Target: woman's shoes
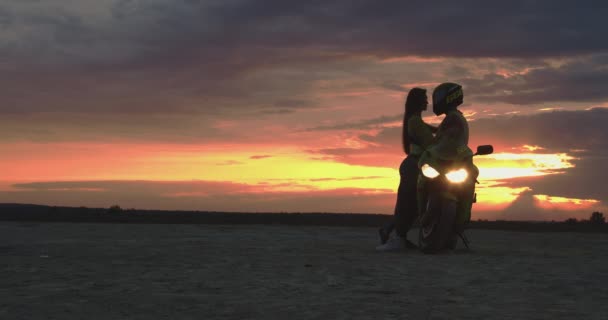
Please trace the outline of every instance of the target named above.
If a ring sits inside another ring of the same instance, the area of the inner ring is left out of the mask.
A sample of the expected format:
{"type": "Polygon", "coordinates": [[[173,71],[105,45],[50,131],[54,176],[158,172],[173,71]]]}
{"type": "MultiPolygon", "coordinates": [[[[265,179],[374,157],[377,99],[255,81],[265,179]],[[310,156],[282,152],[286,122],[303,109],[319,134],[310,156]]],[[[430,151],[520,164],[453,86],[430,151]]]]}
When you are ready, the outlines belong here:
{"type": "Polygon", "coordinates": [[[417,249],[418,247],[413,243],[409,240],[401,237],[394,233],[386,242],[376,247],[376,251],[399,251],[407,249],[417,249]]]}
{"type": "Polygon", "coordinates": [[[387,241],[387,242],[381,245],[376,247],[376,250],[385,252],[388,251],[400,251],[404,249],[405,249],[405,243],[404,239],[399,236],[395,234],[393,234],[387,241]]]}
{"type": "Polygon", "coordinates": [[[389,239],[390,234],[383,228],[381,226],[378,231],[380,239],[380,241],[381,245],[382,245],[386,244],[389,239]]]}

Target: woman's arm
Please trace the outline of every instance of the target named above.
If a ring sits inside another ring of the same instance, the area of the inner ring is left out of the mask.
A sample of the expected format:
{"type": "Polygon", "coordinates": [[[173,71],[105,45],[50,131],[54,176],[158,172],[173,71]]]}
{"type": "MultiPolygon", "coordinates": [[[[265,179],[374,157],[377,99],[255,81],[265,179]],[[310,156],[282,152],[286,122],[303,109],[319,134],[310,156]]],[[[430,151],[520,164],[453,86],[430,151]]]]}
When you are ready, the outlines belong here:
{"type": "Polygon", "coordinates": [[[432,133],[437,133],[438,129],[438,127],[430,125],[431,124],[426,124],[425,122],[425,125],[428,126],[426,127],[430,129],[432,133]]]}

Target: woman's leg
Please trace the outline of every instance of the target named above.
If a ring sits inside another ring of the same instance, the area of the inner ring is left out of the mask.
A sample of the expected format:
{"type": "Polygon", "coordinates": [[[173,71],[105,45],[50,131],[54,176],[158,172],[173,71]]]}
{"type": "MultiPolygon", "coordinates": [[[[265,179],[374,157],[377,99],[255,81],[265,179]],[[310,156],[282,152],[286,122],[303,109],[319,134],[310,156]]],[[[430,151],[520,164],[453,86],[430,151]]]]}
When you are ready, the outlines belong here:
{"type": "Polygon", "coordinates": [[[391,217],[391,220],[381,227],[380,227],[378,231],[380,239],[380,244],[385,244],[388,240],[390,236],[391,233],[395,227],[395,222],[394,217],[391,217]]]}
{"type": "Polygon", "coordinates": [[[416,190],[419,171],[418,166],[418,157],[408,156],[403,162],[400,168],[400,174],[401,178],[397,196],[397,202],[395,208],[395,227],[397,234],[403,238],[406,238],[407,233],[415,221],[418,215],[416,190]]]}
{"type": "Polygon", "coordinates": [[[399,219],[398,214],[401,210],[397,209],[401,206],[402,199],[400,200],[403,196],[399,196],[402,192],[402,185],[404,184],[403,177],[404,170],[406,163],[407,158],[402,161],[399,169],[400,175],[400,184],[398,189],[397,198],[397,202],[396,202],[394,214],[386,224],[379,228],[378,233],[379,231],[380,240],[381,244],[386,243],[389,238],[390,234],[395,228],[398,223],[399,223],[399,219]]]}

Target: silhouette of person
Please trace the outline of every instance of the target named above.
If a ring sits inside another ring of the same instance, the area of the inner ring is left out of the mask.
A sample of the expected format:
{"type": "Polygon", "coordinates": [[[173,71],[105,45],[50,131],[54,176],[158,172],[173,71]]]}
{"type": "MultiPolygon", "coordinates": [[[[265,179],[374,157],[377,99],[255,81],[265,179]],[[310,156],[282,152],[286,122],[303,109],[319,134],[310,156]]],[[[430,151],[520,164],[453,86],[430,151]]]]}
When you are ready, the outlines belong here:
{"type": "Polygon", "coordinates": [[[436,127],[426,124],[422,119],[421,112],[427,109],[428,101],[426,90],[421,88],[414,88],[409,91],[406,99],[402,130],[402,147],[407,156],[402,162],[399,168],[400,178],[394,215],[389,223],[379,229],[381,245],[375,248],[379,251],[387,251],[400,250],[404,248],[416,248],[414,244],[407,240],[407,233],[418,215],[417,190],[417,183],[419,172],[418,163],[420,155],[433,143],[434,139],[433,133],[437,131],[436,127]],[[394,228],[395,233],[391,234],[394,228]]]}
{"type": "MultiPolygon", "coordinates": [[[[445,114],[445,117],[439,126],[435,138],[434,143],[427,148],[427,152],[433,157],[446,161],[453,161],[464,160],[469,169],[470,174],[474,182],[477,177],[479,172],[477,168],[472,162],[473,152],[468,146],[469,138],[469,128],[467,120],[458,108],[464,102],[464,93],[461,85],[454,83],[447,82],[441,84],[434,89],[433,94],[433,112],[438,116],[445,114]]],[[[474,184],[462,192],[463,197],[459,203],[458,216],[456,223],[456,232],[461,234],[470,219],[471,209],[474,199],[474,184]]],[[[418,192],[419,208],[425,201],[425,192],[418,192]]],[[[424,190],[424,186],[420,185],[418,190],[424,190]]]]}
{"type": "Polygon", "coordinates": [[[455,83],[443,83],[436,87],[433,92],[433,112],[438,116],[445,114],[445,117],[439,126],[435,140],[432,146],[428,147],[428,151],[435,156],[443,160],[453,160],[465,158],[473,156],[473,151],[468,147],[469,131],[467,120],[458,108],[463,102],[464,95],[462,87],[455,83]]]}

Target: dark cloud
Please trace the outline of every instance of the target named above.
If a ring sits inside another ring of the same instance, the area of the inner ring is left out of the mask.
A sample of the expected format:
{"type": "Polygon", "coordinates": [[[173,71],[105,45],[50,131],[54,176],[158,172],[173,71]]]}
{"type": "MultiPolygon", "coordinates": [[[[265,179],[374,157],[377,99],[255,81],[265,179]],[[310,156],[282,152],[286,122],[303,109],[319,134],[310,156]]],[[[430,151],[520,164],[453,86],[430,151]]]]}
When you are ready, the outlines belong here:
{"type": "Polygon", "coordinates": [[[354,139],[361,141],[361,146],[355,147],[322,148],[306,150],[308,152],[315,155],[329,156],[336,161],[356,165],[362,165],[386,167],[391,167],[395,168],[399,166],[399,162],[406,156],[402,148],[401,141],[401,134],[402,130],[401,126],[395,127],[383,127],[380,125],[402,120],[403,115],[397,115],[395,116],[385,116],[349,123],[338,124],[331,126],[323,126],[314,128],[308,130],[360,130],[372,128],[379,128],[379,130],[373,134],[367,133],[362,133],[354,134],[354,139]]]}
{"type": "MultiPolygon", "coordinates": [[[[565,153],[576,158],[569,161],[576,167],[561,170],[561,173],[542,177],[510,179],[503,182],[510,187],[531,187],[535,194],[541,194],[582,199],[608,199],[608,189],[604,186],[608,178],[608,171],[602,169],[608,159],[608,131],[606,127],[608,120],[608,108],[594,108],[589,110],[543,112],[531,115],[501,116],[493,118],[485,118],[469,122],[470,128],[470,146],[474,149],[476,145],[493,144],[496,153],[509,153],[524,145],[530,145],[543,147],[536,153],[565,153]]],[[[342,162],[353,164],[380,165],[388,167],[395,167],[404,155],[400,144],[401,128],[383,128],[376,135],[362,134],[358,137],[369,144],[360,148],[328,148],[308,151],[312,153],[332,156],[342,162]]]]}
{"type": "Polygon", "coordinates": [[[482,119],[470,122],[470,126],[472,141],[471,145],[482,144],[495,144],[495,152],[511,152],[513,147],[524,145],[532,145],[544,147],[536,153],[565,153],[576,158],[570,161],[575,167],[562,170],[562,173],[547,176],[531,178],[521,178],[505,180],[506,185],[512,187],[530,187],[535,194],[542,194],[581,199],[592,199],[604,201],[608,198],[608,190],[605,185],[608,180],[608,172],[602,169],[608,160],[608,131],[605,126],[608,121],[608,108],[595,108],[590,110],[572,111],[556,111],[524,116],[507,116],[488,119],[482,119]]]}
{"type": "Polygon", "coordinates": [[[400,126],[398,127],[393,127],[385,128],[381,130],[377,133],[373,135],[371,134],[362,134],[358,137],[362,140],[371,143],[376,146],[379,145],[394,145],[401,146],[401,140],[403,128],[400,126]]]}
{"type": "Polygon", "coordinates": [[[592,199],[604,201],[604,205],[608,205],[608,188],[606,188],[606,181],[608,181],[608,171],[603,169],[608,161],[608,155],[604,156],[591,156],[572,161],[575,167],[568,169],[563,174],[557,174],[535,178],[521,178],[505,181],[505,186],[514,187],[529,187],[533,190],[535,194],[543,194],[562,197],[580,199],[592,199]]]}
{"type": "MultiPolygon", "coordinates": [[[[52,5],[5,5],[5,16],[12,16],[15,21],[9,25],[16,30],[23,26],[30,27],[27,35],[35,39],[37,35],[45,41],[52,35],[54,55],[66,59],[76,57],[86,61],[107,60],[95,53],[96,44],[122,49],[120,55],[111,60],[129,60],[134,57],[158,57],[174,56],[175,51],[187,48],[205,56],[212,63],[227,57],[227,62],[234,63],[249,59],[236,54],[236,49],[247,49],[248,56],[263,48],[322,48],[329,52],[353,52],[391,56],[410,55],[433,56],[489,56],[506,57],[555,56],[594,52],[608,48],[601,40],[606,34],[602,22],[608,7],[595,1],[591,6],[579,3],[544,1],[513,1],[501,4],[475,1],[466,4],[449,1],[432,2],[372,1],[309,1],[296,4],[277,0],[255,1],[140,1],[124,0],[100,2],[98,19],[88,22],[82,9],[91,4],[85,2],[71,9],[67,1],[56,2],[52,5]]],[[[284,57],[276,53],[267,59],[268,64],[284,57]]],[[[182,56],[192,56],[192,51],[180,51],[182,56]]]]}
{"type": "Polygon", "coordinates": [[[534,195],[540,193],[533,191],[526,191],[519,195],[517,199],[508,207],[501,212],[491,215],[493,219],[506,220],[533,221],[563,221],[569,218],[588,219],[593,209],[566,210],[543,208],[539,206],[539,202],[535,199],[534,195]]]}
{"type": "Polygon", "coordinates": [[[557,67],[547,66],[532,69],[523,74],[508,76],[492,73],[480,78],[466,78],[459,81],[466,86],[466,93],[478,101],[489,102],[503,102],[520,105],[532,105],[544,103],[604,101],[608,100],[608,92],[605,87],[608,82],[608,55],[597,55],[574,60],[557,67]]]}
{"type": "MultiPolygon", "coordinates": [[[[482,144],[492,144],[505,147],[515,147],[525,145],[534,145],[546,148],[545,152],[570,152],[575,149],[583,149],[588,151],[583,156],[594,156],[607,155],[608,145],[608,130],[605,129],[608,122],[608,108],[594,108],[590,110],[570,111],[559,111],[543,112],[531,115],[500,116],[493,118],[485,118],[470,122],[471,145],[482,144]]],[[[508,151],[498,148],[496,152],[508,151]]]]}
{"type": "MultiPolygon", "coordinates": [[[[43,143],[76,141],[83,142],[106,142],[135,141],[149,143],[208,143],[236,139],[240,132],[221,130],[214,127],[210,119],[192,116],[176,115],[161,115],[131,116],[120,114],[99,114],[95,115],[85,114],[55,113],[21,115],[11,114],[0,117],[0,139],[5,142],[39,142],[43,143]]],[[[246,141],[246,137],[241,136],[237,138],[246,141]]]]}
{"type": "Polygon", "coordinates": [[[314,131],[337,130],[349,130],[347,129],[361,130],[373,128],[378,127],[385,124],[389,124],[403,119],[403,115],[396,115],[394,116],[381,116],[376,118],[347,123],[342,123],[333,125],[319,126],[312,128],[306,129],[306,131],[314,131]]]}
{"type": "MultiPolygon", "coordinates": [[[[247,78],[252,72],[286,65],[303,69],[329,62],[343,61],[356,56],[390,57],[411,56],[434,57],[498,57],[531,58],[577,55],[607,51],[608,44],[598,40],[606,37],[603,21],[608,9],[604,4],[583,5],[579,3],[544,1],[513,1],[500,4],[474,1],[466,5],[458,2],[348,1],[309,1],[296,4],[276,0],[258,1],[148,1],[118,0],[73,2],[60,0],[52,2],[10,1],[0,5],[0,51],[3,73],[3,100],[1,112],[111,111],[116,112],[189,112],[196,110],[223,112],[227,109],[238,108],[249,98],[261,106],[276,106],[265,113],[278,113],[295,108],[308,107],[311,103],[304,97],[293,97],[296,83],[287,75],[275,80],[270,76],[261,81],[247,78]],[[281,94],[258,94],[260,86],[266,90],[273,87],[281,88],[281,94]]],[[[383,86],[400,90],[398,83],[387,81],[383,86]]],[[[311,73],[307,79],[323,77],[311,73]]]]}
{"type": "Polygon", "coordinates": [[[14,22],[14,16],[6,8],[0,7],[0,27],[7,28],[13,24],[14,22]]]}
{"type": "Polygon", "coordinates": [[[259,159],[271,158],[273,156],[271,155],[253,155],[248,158],[256,160],[259,159]]]}
{"type": "MultiPolygon", "coordinates": [[[[297,4],[277,0],[257,1],[144,1],[104,1],[105,7],[98,10],[110,11],[111,15],[97,24],[86,22],[88,16],[60,1],[43,12],[33,5],[28,11],[22,7],[12,13],[18,22],[13,27],[22,25],[37,27],[31,32],[49,30],[58,46],[67,46],[66,52],[56,52],[67,57],[67,52],[92,50],[96,46],[84,46],[85,41],[117,46],[128,45],[125,56],[163,57],[178,49],[189,48],[199,55],[198,49],[205,48],[205,57],[219,59],[223,56],[234,62],[235,49],[249,49],[248,54],[260,48],[274,48],[278,49],[316,47],[330,51],[348,51],[369,54],[388,55],[457,56],[489,56],[510,57],[551,56],[594,52],[608,48],[601,40],[605,35],[602,21],[608,9],[605,5],[547,1],[513,1],[501,4],[473,1],[467,4],[445,1],[439,3],[390,1],[379,3],[375,1],[309,1],[297,4]]],[[[275,54],[268,61],[282,57],[275,54]]]]}
{"type": "Polygon", "coordinates": [[[390,90],[395,91],[402,92],[406,93],[409,89],[410,88],[405,88],[402,83],[399,82],[394,80],[389,80],[382,82],[380,85],[380,87],[390,90]]]}
{"type": "Polygon", "coordinates": [[[311,106],[316,105],[316,102],[310,100],[302,99],[280,99],[273,104],[277,107],[286,108],[296,108],[307,107],[311,106]]]}
{"type": "MultiPolygon", "coordinates": [[[[593,108],[588,110],[568,111],[551,111],[525,115],[498,116],[469,121],[470,133],[470,146],[486,144],[491,144],[495,146],[495,152],[511,152],[513,148],[525,145],[532,145],[544,148],[543,152],[559,152],[572,153],[572,150],[581,150],[577,155],[584,156],[604,156],[608,154],[608,130],[604,129],[608,121],[608,108],[593,108]]],[[[357,136],[360,140],[369,143],[361,148],[327,148],[309,151],[324,155],[343,156],[374,153],[381,150],[386,153],[393,149],[395,154],[402,153],[400,140],[402,128],[400,126],[383,128],[374,134],[362,133],[357,136]]],[[[340,124],[320,129],[345,128],[364,128],[367,123],[383,122],[390,119],[381,117],[350,124],[340,124]]]]}

